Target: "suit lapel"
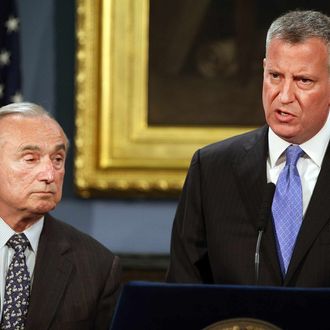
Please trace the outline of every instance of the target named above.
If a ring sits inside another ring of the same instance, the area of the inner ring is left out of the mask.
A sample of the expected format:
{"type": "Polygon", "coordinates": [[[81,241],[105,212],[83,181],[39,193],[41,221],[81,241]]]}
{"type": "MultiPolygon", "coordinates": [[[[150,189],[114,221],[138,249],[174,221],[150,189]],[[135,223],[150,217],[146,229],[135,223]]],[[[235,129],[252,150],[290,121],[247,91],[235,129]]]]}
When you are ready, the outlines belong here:
{"type": "Polygon", "coordinates": [[[72,269],[72,264],[65,255],[70,248],[69,243],[60,236],[56,229],[56,224],[52,223],[56,220],[50,218],[50,216],[46,216],[43,230],[40,237],[35,268],[29,311],[27,320],[26,329],[48,329],[56,311],[69,279],[72,269]]]}
{"type": "MultiPolygon", "coordinates": [[[[257,135],[252,139],[244,144],[245,153],[243,153],[241,158],[236,163],[236,172],[240,189],[242,199],[248,210],[249,217],[256,230],[256,239],[257,241],[258,229],[258,225],[260,218],[260,210],[267,184],[266,163],[268,155],[268,130],[266,125],[265,127],[258,131],[257,135]]],[[[260,248],[262,260],[260,266],[268,264],[269,276],[273,276],[273,282],[281,284],[281,276],[276,247],[274,232],[271,218],[270,218],[263,235],[260,248]]]]}
{"type": "Polygon", "coordinates": [[[327,223],[330,217],[330,163],[330,146],[328,146],[318,178],[307,210],[300,230],[292,257],[285,280],[285,284],[289,283],[296,270],[322,229],[327,223]]]}
{"type": "Polygon", "coordinates": [[[257,217],[262,200],[263,192],[265,188],[267,180],[266,179],[266,169],[267,147],[267,139],[266,135],[267,129],[263,128],[262,130],[258,131],[257,135],[247,142],[243,144],[244,151],[236,161],[234,166],[241,195],[243,201],[247,208],[251,220],[256,227],[258,222],[257,217]]]}

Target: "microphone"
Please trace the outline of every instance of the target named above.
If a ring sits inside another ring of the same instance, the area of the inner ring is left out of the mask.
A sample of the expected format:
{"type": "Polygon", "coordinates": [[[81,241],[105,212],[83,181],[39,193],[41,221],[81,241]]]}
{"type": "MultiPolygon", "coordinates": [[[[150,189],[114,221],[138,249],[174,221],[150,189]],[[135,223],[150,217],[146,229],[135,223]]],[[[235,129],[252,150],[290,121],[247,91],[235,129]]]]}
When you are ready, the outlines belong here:
{"type": "Polygon", "coordinates": [[[258,284],[259,278],[260,251],[260,245],[262,236],[264,231],[266,230],[267,224],[271,214],[271,207],[274,194],[275,190],[275,184],[271,183],[268,183],[265,190],[263,202],[262,202],[259,215],[259,220],[257,225],[258,235],[256,246],[255,255],[255,276],[256,284],[258,284]]]}

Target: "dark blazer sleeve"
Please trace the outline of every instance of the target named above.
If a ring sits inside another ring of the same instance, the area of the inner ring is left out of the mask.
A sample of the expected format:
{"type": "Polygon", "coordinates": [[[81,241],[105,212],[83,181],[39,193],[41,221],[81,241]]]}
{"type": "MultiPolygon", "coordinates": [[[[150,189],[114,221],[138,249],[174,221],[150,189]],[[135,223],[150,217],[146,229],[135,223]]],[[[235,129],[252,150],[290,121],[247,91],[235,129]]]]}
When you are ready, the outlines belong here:
{"type": "Polygon", "coordinates": [[[170,262],[166,278],[167,282],[196,283],[210,283],[213,281],[211,275],[207,251],[207,245],[205,237],[204,219],[203,210],[201,199],[201,182],[200,159],[200,151],[197,151],[193,156],[184,185],[179,202],[173,224],[171,241],[170,262]]]}
{"type": "Polygon", "coordinates": [[[108,329],[109,325],[111,322],[116,304],[120,292],[121,286],[120,287],[121,279],[121,267],[120,260],[116,255],[109,273],[105,284],[104,289],[98,303],[95,324],[95,329],[108,329]]]}

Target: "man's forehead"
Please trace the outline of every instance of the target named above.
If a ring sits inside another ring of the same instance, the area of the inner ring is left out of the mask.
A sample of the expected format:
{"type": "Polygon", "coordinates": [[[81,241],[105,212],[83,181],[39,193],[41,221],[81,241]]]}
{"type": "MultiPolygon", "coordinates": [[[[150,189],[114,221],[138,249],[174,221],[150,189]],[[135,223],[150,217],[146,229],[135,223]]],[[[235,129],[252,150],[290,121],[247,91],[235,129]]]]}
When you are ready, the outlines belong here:
{"type": "Polygon", "coordinates": [[[0,142],[3,146],[10,145],[18,152],[23,152],[27,150],[34,151],[39,151],[43,153],[52,153],[60,150],[64,150],[67,153],[69,146],[69,142],[62,128],[56,121],[49,117],[44,116],[40,117],[25,117],[13,114],[0,118],[0,142]]]}
{"type": "MultiPolygon", "coordinates": [[[[54,137],[58,136],[66,140],[64,131],[61,127],[56,121],[51,118],[45,116],[41,117],[25,117],[18,115],[12,114],[14,115],[9,115],[0,119],[0,134],[7,132],[11,134],[15,130],[15,136],[31,136],[32,139],[35,136],[44,136],[46,140],[48,137],[54,137]]],[[[44,139],[40,142],[44,141],[44,139]]]]}

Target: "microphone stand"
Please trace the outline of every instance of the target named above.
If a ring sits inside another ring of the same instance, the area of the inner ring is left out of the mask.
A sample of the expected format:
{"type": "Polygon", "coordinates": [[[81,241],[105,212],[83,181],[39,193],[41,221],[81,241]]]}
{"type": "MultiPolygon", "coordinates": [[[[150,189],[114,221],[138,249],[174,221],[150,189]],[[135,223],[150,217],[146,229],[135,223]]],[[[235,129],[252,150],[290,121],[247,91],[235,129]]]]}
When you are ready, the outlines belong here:
{"type": "Polygon", "coordinates": [[[260,245],[262,237],[264,230],[263,228],[258,230],[258,235],[255,252],[255,283],[257,286],[259,279],[259,274],[260,256],[260,245]]]}
{"type": "Polygon", "coordinates": [[[257,285],[259,281],[260,265],[260,249],[262,236],[266,228],[267,223],[271,213],[271,207],[274,194],[275,190],[275,185],[272,183],[268,183],[265,190],[263,203],[261,205],[259,219],[258,228],[257,226],[258,231],[258,235],[256,245],[254,262],[255,266],[255,284],[257,285]]]}

